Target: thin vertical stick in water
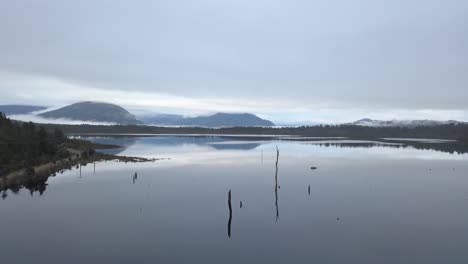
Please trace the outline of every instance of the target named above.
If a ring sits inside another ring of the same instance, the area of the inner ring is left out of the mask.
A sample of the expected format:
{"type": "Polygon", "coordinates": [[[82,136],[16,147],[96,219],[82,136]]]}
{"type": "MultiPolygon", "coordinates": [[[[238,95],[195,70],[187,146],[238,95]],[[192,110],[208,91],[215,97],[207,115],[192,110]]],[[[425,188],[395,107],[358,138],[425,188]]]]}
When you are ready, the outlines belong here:
{"type": "Polygon", "coordinates": [[[231,190],[229,190],[228,197],[228,203],[229,213],[228,230],[228,236],[230,239],[231,235],[231,229],[232,213],[231,196],[231,190]]]}
{"type": "Polygon", "coordinates": [[[276,220],[277,222],[279,217],[278,200],[278,170],[279,154],[279,150],[277,146],[276,147],[277,153],[276,158],[276,162],[275,179],[275,198],[276,216],[276,220]]]}

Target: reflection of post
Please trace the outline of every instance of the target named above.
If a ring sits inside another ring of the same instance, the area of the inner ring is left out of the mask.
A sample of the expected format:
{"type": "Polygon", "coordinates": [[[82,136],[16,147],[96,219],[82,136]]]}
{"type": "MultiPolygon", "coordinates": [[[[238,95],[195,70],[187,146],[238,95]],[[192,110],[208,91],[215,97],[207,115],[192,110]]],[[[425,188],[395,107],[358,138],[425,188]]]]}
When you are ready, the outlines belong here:
{"type": "Polygon", "coordinates": [[[228,236],[230,239],[231,235],[231,229],[232,213],[231,196],[231,190],[229,190],[228,197],[228,204],[229,212],[228,229],[228,236]]]}
{"type": "Polygon", "coordinates": [[[279,155],[279,151],[278,147],[276,147],[277,149],[276,163],[275,178],[275,198],[276,216],[276,221],[277,221],[279,217],[278,200],[278,167],[279,155]]]}
{"type": "Polygon", "coordinates": [[[93,162],[94,168],[94,175],[95,173],[95,168],[96,170],[95,165],[95,161],[93,162]]]}
{"type": "Polygon", "coordinates": [[[308,194],[310,197],[310,184],[308,187],[308,194]]]}
{"type": "Polygon", "coordinates": [[[81,164],[79,165],[80,173],[80,178],[82,178],[81,168],[81,164]]]}

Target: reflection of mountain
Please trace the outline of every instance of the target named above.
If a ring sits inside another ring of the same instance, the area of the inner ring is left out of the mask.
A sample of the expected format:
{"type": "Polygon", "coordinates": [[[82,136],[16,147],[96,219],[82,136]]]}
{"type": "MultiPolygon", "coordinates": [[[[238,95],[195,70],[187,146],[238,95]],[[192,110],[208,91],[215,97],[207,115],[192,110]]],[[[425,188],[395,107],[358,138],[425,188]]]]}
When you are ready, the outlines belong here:
{"type": "Polygon", "coordinates": [[[135,144],[136,143],[138,138],[136,137],[86,137],[83,139],[88,140],[97,143],[101,144],[110,145],[114,145],[121,146],[121,148],[111,149],[96,149],[100,152],[108,154],[116,155],[121,153],[131,146],[135,144]]]}
{"type": "MultiPolygon", "coordinates": [[[[251,137],[210,136],[156,136],[146,137],[142,136],[138,137],[128,136],[102,136],[98,137],[82,137],[85,139],[98,143],[123,146],[117,149],[98,150],[107,153],[118,154],[135,145],[146,145],[151,148],[166,147],[172,147],[176,149],[184,145],[196,145],[205,147],[209,147],[215,150],[249,150],[254,149],[263,143],[272,143],[272,140],[280,140],[279,144],[287,143],[284,148],[287,152],[291,144],[298,144],[302,145],[307,144],[315,145],[326,148],[412,148],[420,150],[432,150],[454,154],[463,154],[468,153],[468,146],[462,144],[457,142],[444,142],[440,143],[426,142],[413,142],[406,140],[379,140],[374,141],[352,140],[348,139],[340,140],[321,140],[305,139],[300,141],[295,136],[291,142],[285,138],[279,138],[271,137],[267,138],[251,137]]],[[[48,177],[44,177],[26,178],[20,181],[9,181],[5,178],[0,177],[0,197],[4,199],[8,196],[7,190],[11,190],[12,193],[17,193],[23,188],[27,188],[32,195],[36,191],[41,195],[46,190],[48,177]]],[[[280,192],[280,187],[277,182],[278,177],[275,173],[275,192],[280,192]]],[[[137,156],[140,150],[137,146],[136,150],[137,156]]],[[[197,153],[188,153],[188,155],[197,155],[197,153]]],[[[294,147],[292,151],[297,151],[294,147]]],[[[277,214],[279,217],[279,209],[277,214]]],[[[280,194],[275,193],[275,196],[280,194]]]]}
{"type": "MultiPolygon", "coordinates": [[[[262,144],[261,142],[271,142],[271,140],[289,141],[287,137],[249,137],[215,136],[150,136],[146,137],[120,136],[111,136],[107,137],[86,137],[84,138],[98,143],[116,145],[122,146],[122,148],[116,149],[99,150],[102,152],[112,154],[119,154],[137,142],[142,144],[166,147],[171,147],[189,144],[208,147],[218,150],[251,150],[256,148],[262,144]]],[[[318,140],[309,139],[299,140],[296,136],[290,141],[319,145],[325,147],[340,147],[347,148],[364,147],[368,148],[375,147],[402,148],[412,147],[416,149],[425,150],[433,150],[450,153],[468,153],[468,146],[455,142],[434,143],[428,142],[397,141],[379,140],[372,141],[352,140],[348,139],[338,140],[318,140]]]]}
{"type": "Polygon", "coordinates": [[[107,150],[103,150],[104,153],[117,154],[123,152],[124,150],[137,142],[143,144],[164,147],[171,147],[189,144],[203,146],[207,146],[219,150],[249,150],[254,149],[261,144],[257,142],[247,142],[250,140],[243,138],[242,141],[232,143],[234,139],[220,136],[165,136],[143,137],[136,137],[120,136],[118,137],[94,137],[84,138],[97,143],[108,144],[123,146],[123,148],[107,150]]]}
{"type": "Polygon", "coordinates": [[[230,144],[224,144],[220,143],[222,144],[209,144],[209,146],[214,148],[218,150],[251,150],[256,148],[261,145],[258,143],[248,143],[230,144]]]}

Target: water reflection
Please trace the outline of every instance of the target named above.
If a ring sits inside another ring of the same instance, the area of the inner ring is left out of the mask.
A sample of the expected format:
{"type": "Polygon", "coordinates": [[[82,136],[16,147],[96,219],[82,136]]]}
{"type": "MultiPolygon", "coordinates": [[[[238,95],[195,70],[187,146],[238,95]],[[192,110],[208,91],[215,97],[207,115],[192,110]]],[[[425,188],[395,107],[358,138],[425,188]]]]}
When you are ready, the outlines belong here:
{"type": "MultiPolygon", "coordinates": [[[[413,158],[419,156],[423,159],[453,159],[459,156],[460,159],[466,159],[466,155],[451,155],[457,153],[466,153],[466,147],[456,142],[409,141],[406,139],[402,141],[395,139],[385,139],[388,141],[369,141],[342,139],[328,140],[308,138],[260,137],[199,136],[170,136],[136,137],[123,136],[117,137],[86,137],[85,138],[98,143],[120,145],[124,147],[117,150],[101,150],[107,152],[112,151],[117,154],[132,156],[148,156],[163,155],[173,160],[169,163],[159,163],[176,165],[182,163],[205,162],[209,164],[223,162],[230,163],[234,160],[245,159],[251,154],[249,150],[255,149],[259,146],[266,146],[281,143],[285,151],[292,151],[296,154],[307,155],[319,155],[323,156],[340,154],[348,157],[349,153],[342,151],[327,150],[325,149],[337,148],[348,150],[356,148],[365,148],[370,150],[361,153],[367,155],[379,154],[385,158],[389,156],[402,159],[413,158]],[[194,147],[200,147],[197,151],[194,147]]],[[[5,177],[0,177],[0,190],[10,190],[17,193],[21,188],[26,188],[34,192],[45,191],[44,185],[48,177],[42,178],[25,178],[12,180],[5,177]]],[[[261,148],[260,152],[262,165],[267,156],[261,148]]],[[[280,186],[275,183],[275,201],[280,186]]],[[[77,165],[80,177],[82,177],[81,166],[77,165]]],[[[96,173],[96,164],[93,163],[93,173],[96,173]]],[[[116,170],[124,167],[115,167],[116,170]]],[[[132,181],[136,183],[136,177],[132,181]]],[[[140,165],[144,166],[154,166],[152,165],[140,165]]]]}
{"type": "MultiPolygon", "coordinates": [[[[1,197],[4,201],[8,196],[8,191],[14,194],[18,194],[22,188],[27,189],[32,197],[35,192],[38,192],[41,197],[47,189],[47,179],[51,176],[43,176],[45,177],[36,176],[32,177],[28,176],[29,177],[24,177],[13,179],[15,178],[0,177],[0,190],[2,193],[1,197]]],[[[55,175],[50,175],[53,176],[55,175]]]]}
{"type": "Polygon", "coordinates": [[[121,148],[118,148],[104,149],[98,151],[106,153],[108,154],[117,155],[123,152],[130,147],[136,144],[138,140],[138,137],[116,136],[100,136],[96,137],[79,137],[88,140],[90,140],[96,143],[104,144],[109,145],[114,145],[121,146],[121,148]]]}
{"type": "Polygon", "coordinates": [[[198,263],[285,263],[289,262],[344,263],[356,252],[376,252],[379,259],[354,259],[351,263],[382,263],[378,260],[387,259],[389,263],[401,263],[398,258],[415,259],[414,263],[432,263],[416,256],[422,252],[435,263],[445,263],[441,256],[450,258],[450,263],[463,263],[467,256],[463,246],[468,242],[467,177],[467,157],[412,149],[382,147],[362,148],[336,148],[286,141],[266,141],[256,150],[219,150],[208,146],[204,147],[194,144],[176,145],[166,148],[161,145],[146,145],[138,138],[135,144],[127,149],[135,154],[152,153],[173,159],[145,164],[127,164],[120,162],[98,162],[95,176],[91,177],[95,167],[82,166],[82,179],[77,179],[78,168],[45,181],[1,191],[2,225],[6,227],[1,232],[0,248],[12,249],[2,251],[2,260],[6,263],[33,263],[39,259],[46,263],[66,263],[72,255],[76,263],[132,263],[185,263],[189,260],[198,263]],[[51,234],[49,246],[38,249],[38,245],[51,234]],[[233,227],[233,211],[237,205],[236,222],[233,227]],[[231,259],[233,255],[243,255],[246,259],[231,259]],[[264,165],[259,164],[259,155],[263,155],[264,165]],[[311,165],[317,166],[320,170],[311,172],[311,165]],[[279,203],[281,203],[281,223],[279,219],[279,203]],[[279,156],[281,156],[281,176],[279,169],[279,156]],[[54,258],[59,251],[62,258],[54,258]],[[274,183],[274,198],[271,192],[274,183]],[[183,161],[187,157],[198,157],[183,161]],[[40,198],[44,193],[47,199],[40,198]]]}
{"type": "Polygon", "coordinates": [[[322,141],[310,141],[305,143],[322,147],[351,148],[372,148],[376,147],[389,148],[403,149],[412,148],[419,150],[433,150],[445,153],[456,154],[464,154],[468,153],[468,146],[461,144],[457,142],[444,142],[436,143],[428,141],[417,141],[413,142],[409,141],[402,141],[392,140],[391,142],[379,141],[370,141],[366,142],[349,140],[342,140],[338,141],[330,141],[326,142],[322,141]]]}
{"type": "Polygon", "coordinates": [[[355,147],[370,148],[374,147],[397,148],[406,148],[410,147],[421,150],[434,150],[447,153],[456,154],[461,154],[468,153],[468,146],[459,143],[455,141],[407,139],[386,138],[371,140],[355,140],[344,138],[335,138],[305,137],[277,136],[234,136],[212,135],[157,135],[153,136],[114,136],[82,137],[85,139],[104,144],[119,145],[123,148],[102,150],[100,151],[111,154],[119,154],[139,144],[150,145],[161,147],[168,147],[181,146],[189,144],[206,147],[217,150],[250,150],[255,149],[262,145],[273,141],[280,142],[298,142],[317,145],[323,147],[353,148],[355,147]]]}
{"type": "Polygon", "coordinates": [[[37,191],[41,197],[45,191],[47,187],[47,184],[45,183],[41,183],[36,185],[27,187],[30,192],[30,195],[33,196],[33,193],[37,191]]]}

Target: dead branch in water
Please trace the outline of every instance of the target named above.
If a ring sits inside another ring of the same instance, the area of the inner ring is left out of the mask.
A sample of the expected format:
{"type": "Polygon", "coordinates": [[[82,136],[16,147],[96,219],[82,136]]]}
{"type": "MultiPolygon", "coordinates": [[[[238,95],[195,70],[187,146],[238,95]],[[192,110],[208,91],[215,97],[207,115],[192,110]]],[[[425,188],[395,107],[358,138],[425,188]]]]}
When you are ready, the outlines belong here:
{"type": "Polygon", "coordinates": [[[279,217],[278,199],[278,171],[279,153],[279,149],[277,145],[276,147],[276,154],[277,152],[276,158],[276,162],[275,179],[275,198],[276,216],[276,221],[278,221],[279,217]]]}

